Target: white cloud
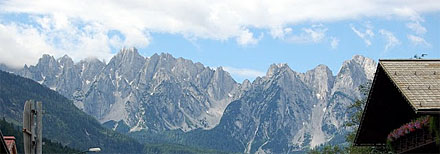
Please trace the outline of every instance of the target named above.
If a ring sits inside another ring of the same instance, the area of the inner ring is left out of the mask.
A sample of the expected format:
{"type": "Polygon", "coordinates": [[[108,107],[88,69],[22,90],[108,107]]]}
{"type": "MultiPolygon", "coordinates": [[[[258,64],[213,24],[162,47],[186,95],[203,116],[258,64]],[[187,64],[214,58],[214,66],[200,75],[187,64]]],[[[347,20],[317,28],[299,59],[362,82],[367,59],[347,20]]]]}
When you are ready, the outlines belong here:
{"type": "Polygon", "coordinates": [[[256,39],[251,31],[250,33],[248,29],[244,30],[243,30],[240,35],[237,39],[237,43],[244,46],[248,45],[257,44],[259,40],[261,40],[264,35],[262,34],[257,38],[256,39]]]}
{"type": "Polygon", "coordinates": [[[322,41],[325,37],[328,29],[321,24],[317,25],[312,25],[311,27],[307,28],[303,28],[301,33],[297,35],[293,35],[289,36],[288,40],[295,43],[311,43],[309,42],[317,43],[322,41]]]}
{"type": "Polygon", "coordinates": [[[331,43],[330,44],[332,49],[336,49],[338,47],[339,43],[340,40],[334,37],[331,37],[331,43]]]}
{"type": "Polygon", "coordinates": [[[406,26],[417,34],[420,35],[422,35],[426,33],[427,32],[426,28],[422,26],[419,22],[409,22],[411,23],[407,23],[406,26]]]}
{"type": "Polygon", "coordinates": [[[420,24],[424,22],[424,19],[414,10],[410,8],[403,8],[401,9],[396,9],[395,11],[402,16],[405,16],[411,21],[406,24],[406,27],[415,32],[418,36],[425,34],[427,31],[427,29],[423,26],[420,24]]]}
{"type": "Polygon", "coordinates": [[[286,35],[290,35],[292,31],[292,28],[289,27],[285,28],[278,26],[276,27],[274,27],[270,29],[270,33],[272,37],[272,38],[277,39],[284,39],[286,35]]]}
{"type": "MultiPolygon", "coordinates": [[[[416,21],[423,22],[424,20],[419,14],[416,10],[415,8],[406,7],[404,6],[405,7],[394,8],[394,10],[393,10],[396,14],[397,15],[403,17],[407,17],[408,19],[412,21],[416,21]]],[[[436,4],[432,4],[434,5],[438,5],[438,1],[436,4]]]]}
{"type": "Polygon", "coordinates": [[[265,73],[260,71],[251,69],[243,68],[225,67],[223,67],[224,70],[230,73],[232,74],[230,75],[236,76],[241,78],[250,79],[254,79],[259,76],[261,77],[265,75],[265,73]]]}
{"type": "Polygon", "coordinates": [[[401,44],[401,42],[394,36],[392,32],[382,29],[378,32],[386,38],[387,42],[386,47],[385,45],[385,50],[387,50],[397,45],[401,44]]]}
{"type": "Polygon", "coordinates": [[[32,27],[28,26],[21,26],[13,24],[9,25],[0,24],[0,41],[2,45],[0,47],[0,63],[8,64],[8,66],[16,68],[23,67],[25,63],[28,64],[34,64],[37,62],[37,58],[41,56],[44,53],[52,53],[52,47],[46,43],[46,36],[42,35],[36,30],[32,27]]]}
{"type": "MultiPolygon", "coordinates": [[[[14,12],[44,15],[51,15],[55,14],[59,15],[60,22],[68,20],[77,19],[86,22],[95,22],[103,24],[109,29],[115,29],[120,31],[125,35],[132,37],[137,37],[142,36],[146,38],[145,32],[155,32],[178,33],[199,38],[206,38],[218,40],[239,37],[243,29],[251,27],[261,28],[284,27],[283,25],[289,25],[307,21],[325,21],[332,20],[351,19],[363,16],[386,16],[395,15],[416,18],[415,12],[421,13],[426,12],[440,10],[440,4],[437,0],[409,1],[392,0],[385,3],[379,1],[361,0],[348,2],[344,0],[328,1],[321,1],[317,0],[305,1],[296,0],[288,1],[254,1],[250,0],[234,1],[218,0],[220,1],[207,1],[203,0],[187,1],[164,0],[158,1],[100,1],[78,0],[74,1],[60,0],[55,1],[51,0],[36,0],[32,1],[24,0],[15,0],[13,1],[6,1],[2,3],[1,9],[7,12],[14,12]]],[[[140,39],[144,41],[148,39],[140,39]]]]}
{"type": "Polygon", "coordinates": [[[370,24],[366,24],[365,26],[365,30],[366,31],[362,32],[355,27],[351,24],[350,26],[353,32],[357,33],[355,34],[357,35],[364,41],[367,46],[368,46],[372,45],[371,40],[374,36],[373,28],[370,24]]]}
{"type": "Polygon", "coordinates": [[[407,37],[413,44],[417,45],[428,46],[432,46],[427,42],[426,42],[424,38],[418,36],[412,35],[407,35],[407,37]]]}
{"type": "MultiPolygon", "coordinates": [[[[244,0],[236,1],[225,0],[211,1],[202,0],[182,1],[168,0],[150,1],[117,1],[113,0],[103,1],[77,0],[73,1],[63,0],[5,0],[0,3],[0,14],[24,14],[35,17],[24,23],[20,20],[7,22],[16,22],[16,29],[25,29],[36,30],[33,34],[40,39],[14,47],[10,45],[1,50],[0,54],[16,55],[13,53],[6,53],[17,48],[30,48],[35,44],[41,44],[57,53],[64,52],[76,53],[75,57],[93,55],[97,57],[107,57],[110,49],[119,46],[131,46],[144,47],[149,45],[154,33],[164,33],[181,35],[189,39],[236,40],[239,45],[256,44],[262,36],[257,37],[248,29],[269,30],[273,38],[284,38],[292,32],[292,28],[285,28],[293,25],[310,22],[315,23],[353,19],[361,17],[381,17],[398,16],[421,22],[417,13],[431,12],[440,10],[440,4],[438,0],[405,1],[393,0],[387,2],[366,0],[350,1],[343,0],[327,1],[313,0],[307,1],[297,0],[263,1],[244,0]],[[108,31],[119,31],[123,37],[107,36],[108,31]],[[37,23],[39,27],[29,27],[26,23],[37,23]],[[278,31],[273,27],[281,27],[278,31]]],[[[311,29],[303,29],[303,34],[293,40],[318,42],[325,37],[325,33],[311,29]],[[310,36],[304,40],[303,36],[310,36]]],[[[11,34],[16,36],[1,36],[2,38],[12,40],[23,40],[29,38],[19,32],[11,34]]],[[[5,27],[10,25],[0,21],[5,27]]],[[[370,31],[366,30],[366,35],[370,35],[370,31]]],[[[372,43],[366,40],[367,45],[372,43]]]]}
{"type": "Polygon", "coordinates": [[[8,65],[12,67],[21,67],[25,64],[31,65],[36,63],[43,53],[47,53],[59,57],[65,54],[71,56],[75,61],[89,57],[94,57],[108,60],[111,56],[110,47],[120,48],[122,43],[120,39],[114,37],[112,38],[108,38],[107,33],[107,29],[102,25],[98,23],[90,23],[84,24],[82,28],[77,27],[70,21],[57,15],[55,16],[32,16],[38,24],[32,25],[11,23],[9,24],[0,24],[0,28],[2,47],[0,47],[0,53],[2,56],[0,62],[8,65]],[[20,60],[13,58],[14,57],[20,57],[20,60]]]}

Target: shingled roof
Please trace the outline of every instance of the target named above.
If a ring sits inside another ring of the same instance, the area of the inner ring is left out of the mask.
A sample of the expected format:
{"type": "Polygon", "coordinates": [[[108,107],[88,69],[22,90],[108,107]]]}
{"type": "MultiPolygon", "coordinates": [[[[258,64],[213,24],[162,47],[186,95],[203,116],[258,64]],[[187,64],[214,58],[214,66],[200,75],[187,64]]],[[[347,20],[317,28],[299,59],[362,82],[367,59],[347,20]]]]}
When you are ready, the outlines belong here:
{"type": "Polygon", "coordinates": [[[408,101],[416,112],[416,113],[425,111],[426,110],[433,110],[440,109],[440,60],[416,60],[412,59],[410,60],[380,60],[379,64],[380,64],[386,73],[388,75],[408,101]]]}

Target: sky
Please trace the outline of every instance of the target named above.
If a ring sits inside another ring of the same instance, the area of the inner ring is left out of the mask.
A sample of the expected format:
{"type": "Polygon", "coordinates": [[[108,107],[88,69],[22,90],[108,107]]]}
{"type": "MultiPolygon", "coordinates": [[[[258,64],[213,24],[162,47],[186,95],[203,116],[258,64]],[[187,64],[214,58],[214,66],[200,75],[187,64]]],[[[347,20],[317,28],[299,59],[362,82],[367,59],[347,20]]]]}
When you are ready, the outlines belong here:
{"type": "Polygon", "coordinates": [[[182,57],[212,68],[221,66],[239,82],[245,79],[253,80],[258,76],[264,76],[270,64],[286,63],[296,72],[305,72],[321,64],[327,65],[336,74],[345,60],[349,60],[355,55],[362,55],[375,60],[381,59],[410,58],[416,55],[427,54],[426,59],[440,58],[440,0],[331,0],[170,0],[135,0],[131,1],[101,0],[77,0],[73,1],[59,0],[1,0],[0,5],[0,63],[17,68],[37,63],[42,54],[48,54],[58,57],[68,54],[76,62],[89,56],[107,61],[123,47],[136,47],[142,56],[148,57],[156,53],[166,52],[176,57],[182,57]]]}

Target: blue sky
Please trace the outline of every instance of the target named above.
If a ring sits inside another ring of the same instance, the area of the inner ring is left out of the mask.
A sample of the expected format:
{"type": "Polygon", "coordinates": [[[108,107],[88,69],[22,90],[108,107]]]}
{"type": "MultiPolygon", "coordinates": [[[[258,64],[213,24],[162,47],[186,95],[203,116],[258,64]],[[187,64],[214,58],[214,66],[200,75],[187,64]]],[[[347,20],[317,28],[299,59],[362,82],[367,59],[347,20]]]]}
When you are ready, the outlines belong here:
{"type": "Polygon", "coordinates": [[[25,64],[33,65],[44,52],[58,57],[67,54],[77,61],[87,57],[94,57],[108,60],[123,47],[136,47],[142,55],[148,57],[155,53],[166,52],[176,57],[182,57],[212,67],[222,66],[239,82],[246,78],[252,80],[257,76],[263,76],[272,63],[288,63],[291,68],[298,72],[304,72],[313,68],[320,64],[325,64],[336,74],[344,60],[348,60],[354,55],[362,55],[377,60],[381,58],[407,58],[424,53],[428,54],[427,58],[440,58],[440,0],[419,0],[378,2],[362,0],[346,2],[342,0],[328,1],[313,0],[309,1],[277,1],[270,2],[245,0],[240,2],[230,1],[151,1],[129,1],[125,2],[109,1],[52,1],[38,0],[30,1],[0,1],[0,62],[13,67],[20,67],[25,64]]]}

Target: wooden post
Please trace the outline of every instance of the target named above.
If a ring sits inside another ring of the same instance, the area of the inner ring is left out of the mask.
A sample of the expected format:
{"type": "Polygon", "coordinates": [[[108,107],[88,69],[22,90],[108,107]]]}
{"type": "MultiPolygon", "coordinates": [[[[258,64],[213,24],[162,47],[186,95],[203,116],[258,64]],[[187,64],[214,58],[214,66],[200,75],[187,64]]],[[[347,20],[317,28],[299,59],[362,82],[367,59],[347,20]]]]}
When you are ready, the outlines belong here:
{"type": "Polygon", "coordinates": [[[29,100],[25,102],[23,114],[23,132],[24,146],[24,150],[25,154],[42,154],[42,113],[43,115],[42,106],[42,102],[37,102],[30,100],[29,100]]]}
{"type": "Polygon", "coordinates": [[[23,117],[23,134],[24,146],[24,150],[25,154],[32,154],[32,150],[30,149],[34,149],[32,147],[32,130],[31,125],[33,124],[31,112],[31,107],[32,101],[26,101],[24,106],[23,117]]]}
{"type": "Polygon", "coordinates": [[[36,113],[37,122],[36,124],[37,128],[36,132],[37,137],[36,142],[36,154],[42,154],[42,119],[43,113],[42,106],[42,102],[38,101],[36,105],[37,112],[36,113]]]}

